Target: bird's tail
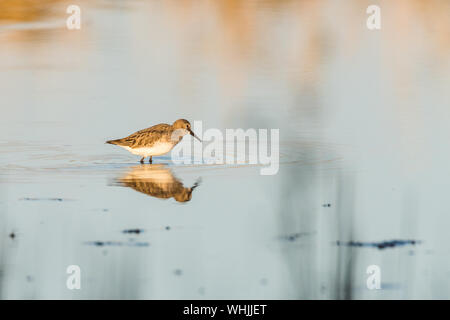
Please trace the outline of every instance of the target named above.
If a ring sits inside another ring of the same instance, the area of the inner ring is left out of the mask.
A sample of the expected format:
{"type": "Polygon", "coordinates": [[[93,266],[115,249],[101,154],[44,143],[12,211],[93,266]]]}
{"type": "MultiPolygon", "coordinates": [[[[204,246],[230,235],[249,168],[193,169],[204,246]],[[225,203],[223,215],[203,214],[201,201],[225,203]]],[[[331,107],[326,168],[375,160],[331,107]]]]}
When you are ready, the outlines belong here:
{"type": "Polygon", "coordinates": [[[109,140],[104,143],[110,144],[117,145],[119,144],[121,139],[118,139],[114,140],[109,140]]]}

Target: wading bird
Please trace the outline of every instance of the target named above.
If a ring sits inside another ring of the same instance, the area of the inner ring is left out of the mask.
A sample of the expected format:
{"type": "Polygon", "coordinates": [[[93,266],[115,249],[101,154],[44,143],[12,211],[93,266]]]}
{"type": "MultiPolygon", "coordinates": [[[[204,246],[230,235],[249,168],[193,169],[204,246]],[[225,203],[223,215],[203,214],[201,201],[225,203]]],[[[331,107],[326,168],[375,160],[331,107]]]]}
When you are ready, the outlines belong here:
{"type": "Polygon", "coordinates": [[[201,141],[194,133],[191,129],[190,122],[184,119],[180,119],[175,121],[172,125],[166,124],[158,124],[148,128],[136,132],[122,139],[112,140],[106,141],[106,143],[117,145],[127,150],[133,154],[141,156],[140,162],[144,163],[144,158],[149,157],[149,163],[152,163],[152,156],[162,155],[168,153],[174,146],[180,142],[184,135],[189,134],[201,141]]]}

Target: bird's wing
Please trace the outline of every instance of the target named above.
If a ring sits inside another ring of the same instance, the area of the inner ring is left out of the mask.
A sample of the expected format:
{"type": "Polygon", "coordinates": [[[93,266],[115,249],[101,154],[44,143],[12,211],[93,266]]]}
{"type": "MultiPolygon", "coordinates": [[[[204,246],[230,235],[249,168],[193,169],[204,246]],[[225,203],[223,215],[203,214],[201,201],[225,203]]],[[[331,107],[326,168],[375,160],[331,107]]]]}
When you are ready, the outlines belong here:
{"type": "Polygon", "coordinates": [[[145,146],[152,145],[154,141],[166,136],[167,132],[170,132],[172,128],[169,124],[159,124],[154,126],[138,131],[124,138],[120,139],[116,144],[123,146],[127,146],[132,148],[138,146],[145,146]]]}

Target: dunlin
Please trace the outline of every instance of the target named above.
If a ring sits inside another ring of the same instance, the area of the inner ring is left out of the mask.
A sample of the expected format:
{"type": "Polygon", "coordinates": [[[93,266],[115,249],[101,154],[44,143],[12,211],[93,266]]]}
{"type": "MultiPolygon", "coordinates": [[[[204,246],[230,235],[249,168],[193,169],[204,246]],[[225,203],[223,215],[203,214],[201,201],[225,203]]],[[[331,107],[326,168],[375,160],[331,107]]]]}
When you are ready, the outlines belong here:
{"type": "Polygon", "coordinates": [[[166,124],[159,124],[136,132],[122,139],[112,140],[106,141],[106,143],[117,145],[124,148],[132,153],[142,157],[139,162],[144,163],[144,158],[149,157],[149,163],[152,163],[152,156],[162,155],[168,153],[174,146],[180,142],[184,135],[189,134],[201,141],[194,133],[191,129],[190,122],[184,119],[180,119],[175,121],[172,125],[166,124]]]}

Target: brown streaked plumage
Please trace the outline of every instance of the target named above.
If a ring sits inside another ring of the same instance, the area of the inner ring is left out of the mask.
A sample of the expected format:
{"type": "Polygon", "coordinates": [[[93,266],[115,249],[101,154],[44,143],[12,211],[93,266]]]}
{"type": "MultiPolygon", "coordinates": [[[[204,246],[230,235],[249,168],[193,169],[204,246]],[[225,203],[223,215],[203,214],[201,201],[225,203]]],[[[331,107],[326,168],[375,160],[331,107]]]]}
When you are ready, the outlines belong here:
{"type": "Polygon", "coordinates": [[[197,181],[191,188],[185,188],[181,181],[174,176],[169,168],[163,165],[139,165],[131,168],[129,172],[118,180],[119,184],[133,189],[137,191],[148,195],[154,197],[162,199],[168,199],[173,197],[177,202],[186,202],[191,200],[193,191],[199,184],[197,181]]]}
{"type": "Polygon", "coordinates": [[[124,138],[120,139],[106,141],[106,143],[117,145],[122,147],[134,154],[142,156],[140,163],[144,162],[145,157],[150,157],[148,162],[152,163],[152,156],[156,156],[164,154],[170,151],[174,146],[180,142],[184,135],[189,134],[201,141],[194,133],[191,129],[190,122],[184,119],[180,119],[175,121],[172,125],[166,124],[159,124],[136,132],[124,138]]]}

